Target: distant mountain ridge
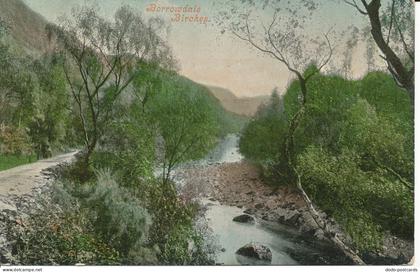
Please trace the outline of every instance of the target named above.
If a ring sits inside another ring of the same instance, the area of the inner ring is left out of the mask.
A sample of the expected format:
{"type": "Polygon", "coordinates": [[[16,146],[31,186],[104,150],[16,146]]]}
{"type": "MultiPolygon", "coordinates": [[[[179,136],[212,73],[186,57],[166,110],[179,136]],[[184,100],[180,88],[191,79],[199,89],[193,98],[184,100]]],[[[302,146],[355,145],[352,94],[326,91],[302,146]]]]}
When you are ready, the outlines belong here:
{"type": "Polygon", "coordinates": [[[48,38],[45,28],[48,22],[45,18],[31,9],[21,0],[0,0],[0,20],[5,21],[9,29],[9,32],[15,43],[24,49],[28,54],[38,56],[51,50],[53,46],[48,38]]]}
{"type": "MultiPolygon", "coordinates": [[[[0,0],[0,20],[5,21],[9,28],[10,35],[14,43],[23,49],[27,53],[33,56],[37,57],[54,50],[54,39],[49,39],[45,28],[49,22],[42,16],[31,9],[21,0],[0,0]]],[[[209,90],[211,95],[215,96],[226,110],[244,116],[252,116],[257,110],[260,104],[268,101],[269,96],[245,97],[237,97],[230,91],[221,87],[211,86],[204,86],[209,90]]]]}
{"type": "Polygon", "coordinates": [[[266,96],[246,97],[238,97],[229,90],[221,87],[211,86],[207,85],[206,87],[210,90],[211,94],[217,98],[221,103],[224,108],[229,111],[237,114],[247,116],[251,116],[255,114],[259,106],[263,103],[267,102],[270,96],[266,96]]]}

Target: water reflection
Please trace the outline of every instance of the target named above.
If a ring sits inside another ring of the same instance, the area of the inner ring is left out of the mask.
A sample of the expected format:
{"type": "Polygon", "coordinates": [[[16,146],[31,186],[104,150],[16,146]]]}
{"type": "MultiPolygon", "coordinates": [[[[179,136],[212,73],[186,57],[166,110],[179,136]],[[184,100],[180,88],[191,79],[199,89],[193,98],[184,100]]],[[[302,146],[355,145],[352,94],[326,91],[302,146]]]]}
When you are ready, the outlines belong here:
{"type": "MultiPolygon", "coordinates": [[[[272,264],[290,265],[297,264],[285,251],[289,248],[294,248],[294,243],[289,241],[281,234],[270,230],[260,225],[259,223],[253,224],[240,223],[232,221],[233,217],[243,214],[242,210],[236,207],[221,205],[217,203],[208,207],[206,214],[209,226],[217,236],[219,244],[225,249],[224,252],[220,252],[217,257],[217,263],[229,265],[248,264],[265,264],[267,263],[240,256],[235,253],[239,248],[251,242],[257,242],[268,246],[272,252],[272,264]]],[[[203,201],[205,205],[207,201],[203,201]]]]}

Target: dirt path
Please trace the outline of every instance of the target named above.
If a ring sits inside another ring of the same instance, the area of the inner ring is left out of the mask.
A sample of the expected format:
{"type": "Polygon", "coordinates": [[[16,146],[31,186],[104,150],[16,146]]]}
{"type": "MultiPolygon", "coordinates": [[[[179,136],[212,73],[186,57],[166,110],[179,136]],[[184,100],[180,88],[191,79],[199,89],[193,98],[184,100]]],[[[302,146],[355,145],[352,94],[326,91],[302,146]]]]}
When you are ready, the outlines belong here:
{"type": "Polygon", "coordinates": [[[44,169],[63,163],[71,161],[74,157],[77,151],[60,155],[33,163],[20,166],[9,169],[4,171],[0,171],[0,196],[6,197],[12,195],[18,196],[26,194],[31,192],[35,188],[41,186],[45,181],[45,177],[42,172],[44,169]]]}
{"type": "Polygon", "coordinates": [[[13,241],[6,235],[8,226],[21,222],[23,218],[27,218],[34,211],[39,211],[43,209],[42,202],[36,197],[43,196],[48,197],[49,186],[53,181],[52,171],[47,169],[72,161],[78,151],[74,151],[30,164],[23,165],[0,172],[0,265],[14,263],[15,258],[12,249],[13,241]]]}

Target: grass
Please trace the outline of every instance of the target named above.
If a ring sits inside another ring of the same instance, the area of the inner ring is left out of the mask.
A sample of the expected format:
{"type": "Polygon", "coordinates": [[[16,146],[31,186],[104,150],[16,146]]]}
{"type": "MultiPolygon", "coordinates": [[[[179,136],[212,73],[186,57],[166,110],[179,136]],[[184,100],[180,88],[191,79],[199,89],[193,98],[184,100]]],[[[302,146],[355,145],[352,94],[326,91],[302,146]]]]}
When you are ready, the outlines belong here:
{"type": "Polygon", "coordinates": [[[8,155],[0,154],[0,171],[6,170],[17,166],[34,162],[37,160],[35,155],[8,155]]]}

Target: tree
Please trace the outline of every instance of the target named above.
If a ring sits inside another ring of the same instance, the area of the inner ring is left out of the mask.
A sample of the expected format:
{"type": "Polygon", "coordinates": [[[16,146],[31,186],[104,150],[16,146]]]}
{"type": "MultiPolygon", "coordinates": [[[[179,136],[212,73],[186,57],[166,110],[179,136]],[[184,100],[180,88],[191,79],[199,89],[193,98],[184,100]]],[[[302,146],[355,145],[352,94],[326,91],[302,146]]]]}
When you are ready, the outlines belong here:
{"type": "Polygon", "coordinates": [[[398,85],[406,90],[414,105],[414,64],[415,60],[414,51],[414,1],[406,0],[392,0],[381,15],[380,9],[382,5],[381,0],[360,0],[361,4],[359,4],[354,0],[345,0],[345,2],[358,10],[363,16],[368,16],[371,28],[371,34],[376,44],[384,55],[380,56],[385,60],[389,71],[398,85]]]}
{"type": "MultiPolygon", "coordinates": [[[[288,129],[288,125],[283,107],[283,102],[278,94],[277,89],[274,89],[269,101],[260,105],[256,113],[250,122],[247,123],[246,127],[242,130],[239,145],[240,152],[248,158],[259,163],[265,168],[270,169],[270,164],[274,162],[277,163],[278,154],[282,147],[282,142],[278,139],[287,135],[288,129]]],[[[275,178],[279,178],[277,175],[275,178]]]]}
{"type": "Polygon", "coordinates": [[[182,79],[177,82],[172,79],[168,81],[172,84],[163,89],[151,104],[149,113],[157,126],[158,133],[163,139],[164,152],[162,160],[163,164],[163,177],[165,181],[169,181],[171,177],[171,172],[176,165],[182,162],[200,158],[206,154],[216,141],[218,135],[219,129],[216,117],[216,110],[213,108],[210,100],[206,93],[200,90],[190,82],[182,79]]]}
{"type": "Polygon", "coordinates": [[[150,19],[146,21],[138,14],[134,13],[130,7],[124,6],[117,10],[111,22],[99,16],[96,9],[84,6],[78,9],[73,9],[71,18],[62,18],[59,26],[48,25],[49,37],[55,37],[58,42],[58,49],[64,57],[64,72],[80,119],[85,150],[84,164],[87,170],[90,163],[90,158],[95,149],[100,138],[107,126],[111,118],[114,104],[122,93],[140,73],[139,64],[146,61],[158,61],[161,66],[171,66],[173,62],[169,49],[158,33],[164,29],[163,21],[156,19],[150,19]]]}
{"type": "Polygon", "coordinates": [[[287,136],[284,142],[282,154],[286,155],[288,176],[295,181],[295,185],[302,196],[312,216],[328,238],[356,264],[364,264],[363,260],[352,249],[347,246],[333,233],[329,230],[327,224],[322,220],[302,186],[301,175],[296,167],[296,154],[294,154],[294,135],[304,114],[309,90],[307,84],[311,77],[320,72],[328,63],[332,57],[333,49],[329,37],[330,31],[326,32],[322,38],[315,33],[311,36],[304,30],[313,12],[318,6],[314,1],[310,0],[299,2],[295,1],[281,2],[268,0],[263,2],[250,0],[245,3],[245,10],[243,2],[240,6],[232,7],[226,11],[221,12],[221,25],[228,23],[226,27],[235,36],[251,45],[252,47],[282,63],[298,79],[300,90],[300,104],[298,109],[289,121],[289,127],[287,136]],[[267,26],[260,17],[255,15],[256,6],[264,10],[264,15],[272,18],[267,26]]]}
{"type": "Polygon", "coordinates": [[[38,87],[33,90],[35,103],[33,113],[31,119],[28,124],[29,130],[29,134],[35,147],[38,158],[46,158],[52,156],[52,147],[58,144],[64,137],[66,133],[65,126],[69,113],[69,98],[66,88],[65,77],[58,56],[45,56],[44,59],[35,60],[32,68],[37,75],[38,87]]]}

